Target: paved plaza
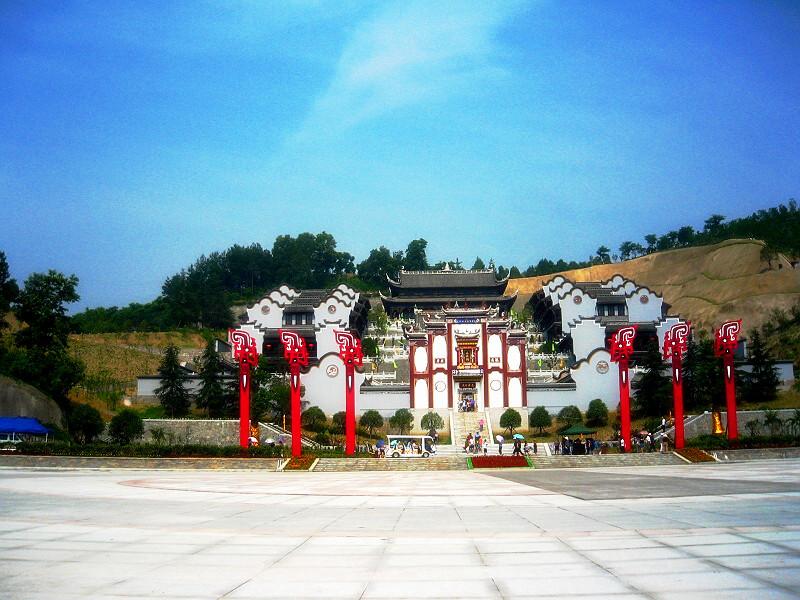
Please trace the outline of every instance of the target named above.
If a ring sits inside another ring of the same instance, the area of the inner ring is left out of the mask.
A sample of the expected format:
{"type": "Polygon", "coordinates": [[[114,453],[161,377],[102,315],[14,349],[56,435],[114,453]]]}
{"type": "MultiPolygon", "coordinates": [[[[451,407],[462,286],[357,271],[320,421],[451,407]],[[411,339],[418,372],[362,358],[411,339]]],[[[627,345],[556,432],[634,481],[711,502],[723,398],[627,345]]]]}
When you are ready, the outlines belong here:
{"type": "Polygon", "coordinates": [[[0,598],[232,598],[542,598],[656,598],[688,600],[694,598],[800,598],[800,459],[741,463],[579,470],[472,472],[287,473],[247,471],[176,471],[0,469],[0,598]]]}

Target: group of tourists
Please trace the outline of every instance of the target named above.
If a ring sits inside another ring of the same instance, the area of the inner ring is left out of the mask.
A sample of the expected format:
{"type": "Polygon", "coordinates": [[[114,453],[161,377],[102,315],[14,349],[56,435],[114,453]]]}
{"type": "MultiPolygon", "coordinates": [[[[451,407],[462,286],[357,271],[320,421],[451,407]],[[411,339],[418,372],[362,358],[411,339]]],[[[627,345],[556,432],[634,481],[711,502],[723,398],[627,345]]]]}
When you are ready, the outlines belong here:
{"type": "Polygon", "coordinates": [[[593,438],[586,438],[570,439],[569,436],[565,436],[560,440],[556,440],[553,445],[553,453],[557,455],[583,455],[600,454],[602,449],[602,442],[593,438]]]}
{"type": "MultiPolygon", "coordinates": [[[[654,435],[644,431],[631,436],[631,452],[657,452],[665,453],[669,451],[669,438],[664,432],[658,435],[654,435]]],[[[620,450],[625,451],[625,440],[619,435],[620,450]]]]}
{"type": "Polygon", "coordinates": [[[458,412],[476,412],[476,405],[475,401],[473,397],[463,397],[459,400],[458,407],[458,412]]]}

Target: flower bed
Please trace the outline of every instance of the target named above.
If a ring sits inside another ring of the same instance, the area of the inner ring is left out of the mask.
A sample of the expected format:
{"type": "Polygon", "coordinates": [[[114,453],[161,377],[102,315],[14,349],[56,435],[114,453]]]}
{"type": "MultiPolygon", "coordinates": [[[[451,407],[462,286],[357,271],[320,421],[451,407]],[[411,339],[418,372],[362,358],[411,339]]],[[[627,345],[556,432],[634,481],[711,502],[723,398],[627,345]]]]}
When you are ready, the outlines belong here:
{"type": "Polygon", "coordinates": [[[521,467],[528,467],[529,465],[527,459],[523,456],[476,456],[470,458],[473,468],[498,468],[521,467]]]}
{"type": "Polygon", "coordinates": [[[676,453],[693,463],[708,462],[715,462],[714,458],[704,451],[700,449],[691,447],[676,450],[676,453]]]}
{"type": "Polygon", "coordinates": [[[315,456],[306,454],[299,457],[292,457],[284,468],[284,470],[300,470],[307,471],[311,466],[317,457],[315,456]]]}

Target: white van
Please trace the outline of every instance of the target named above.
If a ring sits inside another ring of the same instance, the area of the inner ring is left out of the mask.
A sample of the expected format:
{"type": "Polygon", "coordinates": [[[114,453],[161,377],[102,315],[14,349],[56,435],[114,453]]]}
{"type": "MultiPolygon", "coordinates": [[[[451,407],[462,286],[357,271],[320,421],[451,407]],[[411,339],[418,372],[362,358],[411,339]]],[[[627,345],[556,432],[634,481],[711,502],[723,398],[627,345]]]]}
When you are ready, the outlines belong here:
{"type": "Polygon", "coordinates": [[[386,456],[393,458],[428,458],[435,450],[433,439],[431,436],[423,435],[387,435],[388,442],[386,451],[386,456]]]}

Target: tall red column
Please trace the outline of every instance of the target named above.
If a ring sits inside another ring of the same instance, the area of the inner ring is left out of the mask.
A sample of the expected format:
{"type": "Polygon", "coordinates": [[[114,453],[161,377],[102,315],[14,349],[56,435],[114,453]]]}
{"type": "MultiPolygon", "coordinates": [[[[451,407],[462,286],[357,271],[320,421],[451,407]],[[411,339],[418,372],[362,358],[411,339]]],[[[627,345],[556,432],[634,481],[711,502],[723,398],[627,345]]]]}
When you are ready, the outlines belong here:
{"type": "Polygon", "coordinates": [[[345,365],[345,395],[346,399],[345,422],[345,454],[352,456],[355,452],[355,443],[356,419],[354,378],[355,366],[363,366],[363,354],[360,340],[351,333],[346,331],[334,330],[335,339],[339,347],[339,355],[345,365]]]}
{"type": "Polygon", "coordinates": [[[672,358],[672,372],[673,388],[674,410],[675,448],[680,449],[684,448],[685,443],[684,434],[683,384],[682,371],[682,356],[679,354],[674,354],[672,358]]]}
{"type": "Polygon", "coordinates": [[[631,429],[630,406],[629,367],[629,360],[633,353],[633,345],[636,333],[636,325],[622,327],[615,333],[610,342],[610,353],[612,362],[618,363],[619,371],[620,409],[621,435],[625,445],[625,452],[631,452],[631,429]]]}
{"type": "Polygon", "coordinates": [[[735,391],[735,377],[734,354],[738,344],[738,335],[741,329],[741,320],[724,322],[715,333],[715,354],[723,359],[727,415],[727,423],[728,439],[733,440],[738,439],[738,424],[735,391]]]}
{"type": "Polygon", "coordinates": [[[229,341],[232,347],[232,355],[239,365],[239,394],[240,416],[239,439],[241,448],[247,448],[250,435],[250,408],[251,368],[258,364],[258,353],[255,341],[247,332],[241,330],[229,329],[229,341]]]}
{"type": "Polygon", "coordinates": [[[630,452],[632,443],[631,434],[630,400],[629,375],[629,364],[627,358],[623,358],[618,361],[619,374],[620,408],[621,435],[625,445],[625,452],[630,452]]]}
{"type": "Polygon", "coordinates": [[[726,398],[727,420],[727,435],[728,439],[733,440],[738,439],[738,424],[735,387],[735,379],[734,358],[732,354],[726,354],[723,358],[723,362],[725,373],[725,386],[726,398]]]}
{"type": "Polygon", "coordinates": [[[280,338],[284,346],[284,357],[289,366],[290,380],[290,397],[292,444],[292,457],[298,457],[302,455],[301,426],[300,372],[300,368],[308,365],[308,354],[304,339],[295,332],[280,329],[280,338]]]}
{"type": "Polygon", "coordinates": [[[665,359],[672,358],[672,373],[674,408],[675,436],[675,446],[677,450],[684,447],[683,383],[682,370],[682,355],[687,351],[690,328],[690,322],[674,324],[664,335],[663,355],[665,359]]]}

